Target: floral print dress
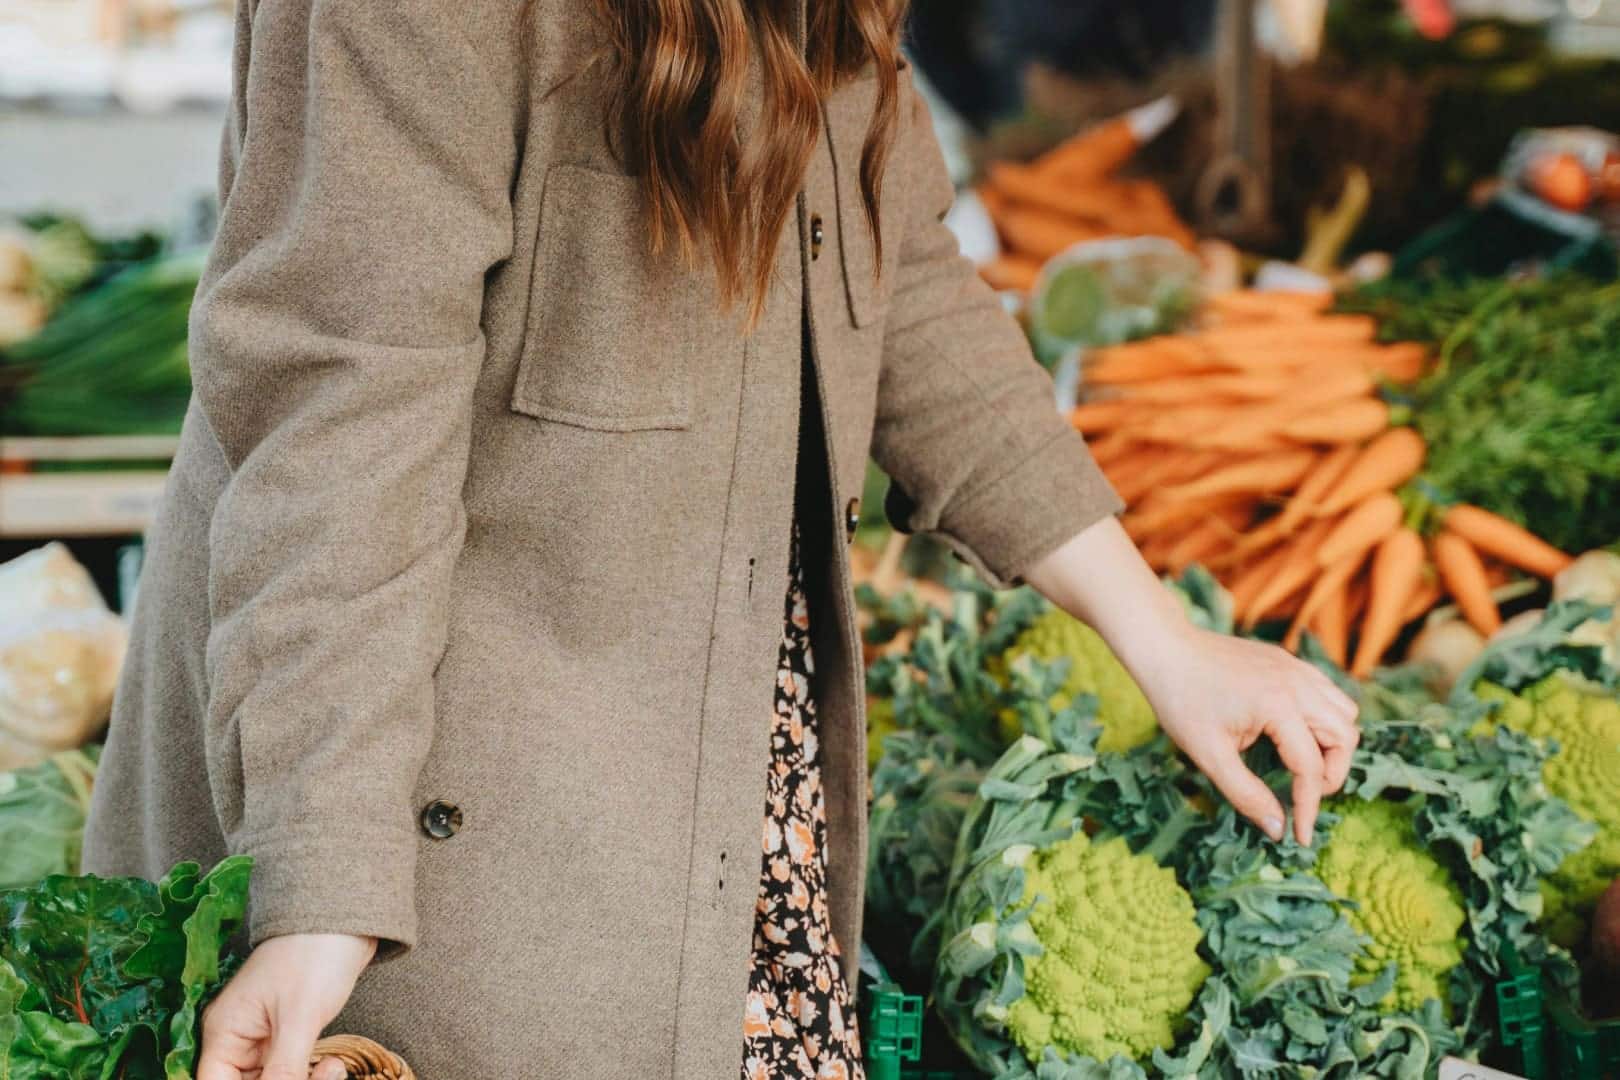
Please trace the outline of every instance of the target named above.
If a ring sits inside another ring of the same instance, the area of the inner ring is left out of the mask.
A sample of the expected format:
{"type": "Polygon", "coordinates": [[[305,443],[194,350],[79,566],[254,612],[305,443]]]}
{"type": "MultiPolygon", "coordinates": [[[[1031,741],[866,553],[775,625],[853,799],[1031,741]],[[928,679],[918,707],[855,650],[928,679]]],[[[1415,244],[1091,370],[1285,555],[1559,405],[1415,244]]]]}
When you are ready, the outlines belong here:
{"type": "Polygon", "coordinates": [[[812,692],[814,665],[809,633],[809,610],[800,555],[798,530],[795,526],[788,593],[776,688],[763,841],[763,862],[744,1024],[743,1080],[865,1080],[857,1024],[829,922],[825,868],[826,814],[818,755],[816,704],[812,692]]]}

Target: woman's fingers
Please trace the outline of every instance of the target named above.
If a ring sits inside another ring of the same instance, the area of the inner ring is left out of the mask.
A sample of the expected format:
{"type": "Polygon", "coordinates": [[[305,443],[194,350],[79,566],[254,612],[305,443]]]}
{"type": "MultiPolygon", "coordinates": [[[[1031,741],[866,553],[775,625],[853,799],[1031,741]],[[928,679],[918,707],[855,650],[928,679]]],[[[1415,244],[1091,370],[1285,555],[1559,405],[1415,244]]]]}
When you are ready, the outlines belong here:
{"type": "Polygon", "coordinates": [[[310,1073],[310,1062],[314,1046],[320,1035],[323,1023],[319,1017],[301,1012],[280,1016],[271,1035],[261,1080],[308,1080],[310,1073]]]}
{"type": "Polygon", "coordinates": [[[1274,715],[1267,718],[1266,731],[1277,749],[1280,757],[1293,776],[1292,785],[1296,838],[1303,846],[1311,843],[1326,780],[1326,765],[1321,747],[1302,714],[1295,713],[1291,715],[1274,715]]]}
{"type": "Polygon", "coordinates": [[[1228,742],[1222,742],[1214,745],[1207,753],[1195,757],[1195,763],[1216,786],[1238,812],[1258,826],[1274,841],[1281,841],[1284,833],[1284,810],[1276,796],[1264,782],[1248,768],[1235,746],[1228,742]]]}
{"type": "Polygon", "coordinates": [[[346,1080],[348,1075],[346,1067],[340,1059],[328,1057],[321,1060],[310,1075],[310,1080],[346,1080]]]}
{"type": "Polygon", "coordinates": [[[202,1027],[202,1046],[196,1080],[257,1080],[261,1045],[253,1029],[258,1026],[251,1023],[238,996],[230,986],[205,1012],[202,1027]]]}
{"type": "Polygon", "coordinates": [[[1361,735],[1357,721],[1360,706],[1322,673],[1312,669],[1319,682],[1306,693],[1307,699],[1302,705],[1317,742],[1322,749],[1325,791],[1331,794],[1341,790],[1348,778],[1355,750],[1360,743],[1361,735]]]}

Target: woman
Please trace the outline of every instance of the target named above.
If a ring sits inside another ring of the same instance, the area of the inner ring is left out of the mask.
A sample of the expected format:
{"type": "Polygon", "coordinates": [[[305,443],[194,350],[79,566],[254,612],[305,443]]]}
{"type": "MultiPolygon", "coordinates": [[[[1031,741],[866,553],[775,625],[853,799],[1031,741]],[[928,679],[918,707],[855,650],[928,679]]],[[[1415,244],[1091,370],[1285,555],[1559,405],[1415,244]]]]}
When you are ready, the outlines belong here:
{"type": "Polygon", "coordinates": [[[939,532],[994,580],[1028,582],[1100,630],[1140,680],[1170,733],[1259,826],[1280,837],[1285,813],[1237,754],[1267,734],[1294,772],[1295,826],[1308,839],[1320,796],[1343,782],[1355,736],[1353,705],[1310,669],[1273,650],[1194,631],[1112,520],[1118,503],[1051,402],[1049,383],[938,220],[953,198],[928,122],[896,51],[896,13],[880,0],[537,1],[521,12],[503,0],[250,0],[240,5],[234,103],[223,147],[221,227],[192,322],[195,397],[157,526],[87,845],[93,871],[155,875],[177,860],[253,856],[249,961],[206,1015],[200,1080],[301,1077],[312,1042],[329,1021],[397,1048],[429,1079],[859,1075],[849,982],[860,931],[864,815],[862,685],[845,546],[870,449],[903,490],[905,526],[939,532]]]}

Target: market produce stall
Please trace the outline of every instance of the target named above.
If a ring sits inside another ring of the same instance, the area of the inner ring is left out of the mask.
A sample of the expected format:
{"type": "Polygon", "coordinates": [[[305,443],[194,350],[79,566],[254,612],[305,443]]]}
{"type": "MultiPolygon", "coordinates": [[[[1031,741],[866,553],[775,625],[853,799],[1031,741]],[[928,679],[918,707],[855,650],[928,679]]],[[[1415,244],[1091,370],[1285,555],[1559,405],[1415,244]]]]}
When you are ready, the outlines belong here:
{"type": "MultiPolygon", "coordinates": [[[[1121,83],[1045,73],[1031,81],[1030,111],[951,149],[973,165],[951,221],[1054,378],[1054,405],[1083,435],[1127,507],[1122,523],[1199,627],[1275,642],[1322,668],[1360,703],[1364,742],[1309,847],[1247,826],[1161,732],[1151,703],[1099,635],[1026,589],[992,592],[929,538],[897,535],[882,517],[887,480],[873,465],[852,552],[868,671],[869,864],[860,1018],[871,1080],[1134,1080],[1139,1077],[1431,1078],[1492,1067],[1524,1080],[1620,1079],[1620,295],[1620,63],[1566,47],[1602,21],[1569,8],[1538,29],[1449,3],[1341,0],[1327,6],[1268,1],[1224,4],[1219,65],[1121,83]],[[1234,162],[1248,178],[1235,204],[1217,197],[1234,162]]],[[[152,521],[191,395],[185,336],[207,231],[103,233],[68,213],[27,210],[0,231],[0,1078],[189,1077],[196,1065],[199,1011],[232,973],[251,863],[177,867],[161,882],[80,878],[80,839],[123,652],[140,535],[152,521]]],[[[357,1076],[406,1080],[409,1064],[361,1038],[323,1042],[357,1076]]],[[[1287,773],[1263,745],[1247,763],[1278,789],[1287,773]]]]}

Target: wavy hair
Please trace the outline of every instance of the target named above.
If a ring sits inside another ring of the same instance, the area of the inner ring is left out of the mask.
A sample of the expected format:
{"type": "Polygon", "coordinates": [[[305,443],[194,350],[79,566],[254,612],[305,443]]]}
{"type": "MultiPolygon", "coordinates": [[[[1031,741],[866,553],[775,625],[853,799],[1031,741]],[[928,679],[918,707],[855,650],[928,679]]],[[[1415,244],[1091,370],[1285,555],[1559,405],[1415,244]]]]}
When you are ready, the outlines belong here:
{"type": "Polygon", "coordinates": [[[899,115],[900,32],[906,0],[809,0],[806,48],[799,49],[794,0],[597,0],[609,34],[612,95],[606,121],[609,138],[628,169],[643,179],[655,255],[673,248],[692,266],[706,251],[712,260],[725,304],[747,301],[751,324],[762,310],[781,233],[793,208],[821,131],[821,103],[835,88],[872,66],[879,91],[860,160],[860,185],[868,224],[882,265],[881,190],[899,115]],[[764,98],[746,146],[738,134],[750,86],[750,65],[756,62],[763,79],[764,98]]]}

